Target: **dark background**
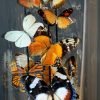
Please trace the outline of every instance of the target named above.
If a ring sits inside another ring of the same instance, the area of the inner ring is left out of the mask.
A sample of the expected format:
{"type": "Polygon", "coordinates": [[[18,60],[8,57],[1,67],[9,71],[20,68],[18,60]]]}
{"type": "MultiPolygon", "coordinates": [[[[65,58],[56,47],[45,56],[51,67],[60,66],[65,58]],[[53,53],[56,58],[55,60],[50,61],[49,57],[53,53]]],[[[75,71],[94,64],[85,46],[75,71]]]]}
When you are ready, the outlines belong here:
{"type": "MultiPolygon", "coordinates": [[[[77,33],[82,40],[83,45],[82,54],[82,62],[81,81],[81,96],[80,100],[100,100],[99,92],[100,93],[99,87],[100,81],[99,83],[100,61],[100,40],[99,27],[97,26],[100,26],[98,22],[99,20],[99,2],[96,0],[85,0],[87,1],[86,6],[86,12],[85,17],[86,19],[85,32],[86,33],[82,34],[83,30],[82,31],[83,19],[83,7],[84,5],[83,0],[70,0],[72,3],[76,1],[77,4],[81,4],[82,8],[81,9],[82,13],[80,17],[80,15],[77,15],[81,12],[77,13],[78,12],[74,13],[74,15],[76,14],[76,19],[79,19],[80,22],[76,24],[78,25],[72,30],[65,30],[63,31],[59,30],[59,33],[63,33],[67,32],[66,31],[70,33],[70,31],[75,32],[72,34],[67,34],[68,36],[73,34],[76,35],[76,33],[77,29],[79,33],[77,33]]],[[[11,82],[10,75],[11,75],[8,71],[6,64],[13,58],[13,54],[14,54],[18,51],[22,51],[22,49],[19,49],[15,47],[13,43],[8,42],[3,39],[3,34],[4,36],[5,32],[12,30],[22,30],[22,22],[24,15],[24,8],[20,6],[17,2],[17,0],[0,0],[0,100],[23,100],[21,99],[27,100],[27,95],[24,93],[19,92],[19,91],[11,86],[11,82]]],[[[65,36],[64,33],[60,39],[59,40],[61,39],[65,36]]],[[[62,35],[60,34],[59,34],[59,37],[62,35]]],[[[74,27],[74,24],[73,26],[70,27],[74,27]]],[[[66,5],[65,6],[66,8],[66,5]]]]}

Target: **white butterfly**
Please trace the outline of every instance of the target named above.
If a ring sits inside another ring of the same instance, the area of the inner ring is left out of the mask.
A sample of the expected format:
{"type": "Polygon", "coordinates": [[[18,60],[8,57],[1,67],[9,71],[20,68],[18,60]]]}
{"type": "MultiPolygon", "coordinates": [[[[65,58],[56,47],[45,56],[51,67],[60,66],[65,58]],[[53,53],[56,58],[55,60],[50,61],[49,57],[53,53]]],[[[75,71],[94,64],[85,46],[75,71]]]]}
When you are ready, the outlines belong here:
{"type": "Polygon", "coordinates": [[[20,48],[29,46],[31,42],[31,37],[32,39],[39,27],[44,27],[44,25],[42,23],[38,22],[36,22],[36,20],[34,16],[30,14],[31,15],[26,15],[28,16],[24,17],[23,22],[23,27],[24,31],[10,31],[5,34],[5,39],[12,42],[15,42],[15,46],[20,48]]]}

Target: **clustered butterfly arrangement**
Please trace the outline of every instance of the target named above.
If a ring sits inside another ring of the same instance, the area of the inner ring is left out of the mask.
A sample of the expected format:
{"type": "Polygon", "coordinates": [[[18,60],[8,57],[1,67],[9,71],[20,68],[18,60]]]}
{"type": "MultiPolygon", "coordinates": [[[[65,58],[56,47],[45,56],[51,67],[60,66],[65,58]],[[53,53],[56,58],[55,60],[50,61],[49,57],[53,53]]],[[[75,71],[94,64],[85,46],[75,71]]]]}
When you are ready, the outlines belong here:
{"type": "MultiPolygon", "coordinates": [[[[29,94],[31,100],[77,100],[78,96],[78,95],[76,91],[71,82],[76,73],[77,64],[74,56],[71,56],[67,61],[67,71],[66,68],[62,63],[63,61],[63,56],[70,53],[79,45],[80,39],[77,37],[69,37],[62,40],[58,42],[54,43],[53,42],[51,38],[48,34],[48,30],[44,24],[38,21],[32,14],[29,14],[24,17],[23,22],[23,31],[15,30],[17,31],[10,31],[5,34],[5,39],[9,41],[14,42],[16,47],[23,48],[27,47],[29,55],[27,55],[23,53],[19,53],[15,55],[15,59],[9,64],[9,70],[11,71],[12,75],[12,85],[15,87],[19,88],[21,91],[26,92],[29,94]],[[37,61],[34,61],[31,57],[37,57],[41,58],[37,61]]],[[[62,6],[65,2],[65,0],[20,0],[17,2],[23,6],[28,9],[36,7],[38,8],[37,14],[40,15],[43,22],[51,27],[55,25],[60,29],[64,29],[69,27],[74,22],[70,17],[71,13],[72,15],[73,9],[69,8],[65,10],[60,14],[58,16],[54,14],[54,12],[48,8],[47,9],[48,4],[52,8],[56,9],[62,6]]]]}

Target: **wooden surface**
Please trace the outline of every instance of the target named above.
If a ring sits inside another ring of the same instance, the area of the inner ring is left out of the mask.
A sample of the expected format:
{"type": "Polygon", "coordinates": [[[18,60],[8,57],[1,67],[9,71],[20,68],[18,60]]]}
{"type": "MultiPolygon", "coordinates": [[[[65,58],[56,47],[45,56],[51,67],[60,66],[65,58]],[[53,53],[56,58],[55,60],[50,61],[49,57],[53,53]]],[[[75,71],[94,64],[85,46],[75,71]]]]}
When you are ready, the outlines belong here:
{"type": "Polygon", "coordinates": [[[97,38],[98,36],[97,41],[98,41],[97,46],[98,50],[97,48],[97,100],[100,100],[100,48],[99,50],[100,46],[100,19],[99,21],[100,15],[100,8],[99,3],[100,5],[100,0],[98,0],[98,6],[97,4],[98,8],[98,24],[97,22],[98,28],[97,26],[98,30],[98,33],[97,38]]]}
{"type": "MultiPolygon", "coordinates": [[[[82,72],[83,72],[84,77],[82,77],[82,85],[81,90],[82,100],[100,100],[100,99],[97,99],[97,65],[99,68],[100,64],[100,55],[99,57],[100,47],[99,38],[100,36],[97,32],[97,1],[95,0],[88,0],[87,3],[87,13],[86,32],[85,37],[84,35],[85,41],[83,41],[83,35],[82,30],[83,24],[82,19],[83,21],[83,9],[84,5],[83,0],[82,1],[76,0],[76,4],[74,0],[70,0],[70,1],[74,7],[75,4],[81,5],[81,10],[77,12],[74,13],[72,17],[74,16],[78,21],[76,24],[71,26],[71,29],[63,30],[64,31],[59,30],[59,40],[63,39],[64,37],[76,35],[77,34],[81,39],[82,40],[85,47],[84,49],[83,47],[84,55],[83,59],[84,61],[83,68],[82,72]],[[68,32],[67,33],[67,34],[64,33],[68,32]],[[72,34],[69,33],[71,32],[72,34]]],[[[0,98],[2,98],[2,100],[27,100],[27,95],[24,93],[22,93],[17,90],[11,86],[11,80],[10,75],[12,75],[8,72],[6,64],[8,62],[12,59],[12,55],[19,51],[23,51],[15,47],[13,43],[8,42],[4,40],[3,36],[5,33],[6,32],[12,30],[22,30],[22,21],[24,14],[24,10],[17,2],[17,0],[8,0],[10,1],[4,0],[0,0],[0,56],[1,54],[0,61],[0,98]]],[[[53,29],[51,27],[51,32],[54,33],[53,29]]],[[[62,8],[63,9],[67,8],[66,7],[66,5],[62,8]]],[[[54,38],[52,39],[55,39],[55,36],[52,34],[54,38]]],[[[61,9],[59,9],[59,13],[61,10],[61,9]]],[[[69,6],[67,5],[67,7],[71,7],[69,6]]],[[[99,77],[99,72],[98,75],[99,77]]],[[[39,19],[39,16],[38,17],[39,19]]]]}
{"type": "MultiPolygon", "coordinates": [[[[81,99],[84,100],[100,100],[100,99],[97,99],[97,68],[100,67],[96,64],[100,62],[99,56],[100,56],[100,45],[98,48],[98,44],[100,44],[99,38],[100,36],[97,35],[99,35],[98,30],[98,14],[97,10],[98,12],[97,0],[86,0],[86,11],[85,15],[86,17],[86,21],[85,30],[83,34],[83,37],[85,41],[83,41],[84,48],[83,49],[83,60],[82,69],[81,88],[81,97],[82,95],[81,99]],[[99,52],[97,52],[98,50],[99,52]]],[[[99,75],[98,76],[99,78],[99,75]]]]}

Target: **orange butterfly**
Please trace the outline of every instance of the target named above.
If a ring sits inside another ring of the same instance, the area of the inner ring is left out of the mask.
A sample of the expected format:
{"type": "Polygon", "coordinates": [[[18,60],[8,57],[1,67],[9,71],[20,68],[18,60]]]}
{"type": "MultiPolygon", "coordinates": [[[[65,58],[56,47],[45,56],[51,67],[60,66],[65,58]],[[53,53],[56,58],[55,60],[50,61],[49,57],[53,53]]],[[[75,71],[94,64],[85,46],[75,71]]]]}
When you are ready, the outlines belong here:
{"type": "Polygon", "coordinates": [[[42,9],[38,10],[39,15],[43,18],[44,22],[50,25],[54,25],[57,24],[59,28],[64,29],[66,28],[73,23],[72,19],[68,17],[71,15],[73,11],[73,10],[74,9],[70,8],[65,10],[58,16],[56,16],[51,10],[47,9],[42,9]]]}
{"type": "Polygon", "coordinates": [[[41,5],[41,0],[21,0],[17,1],[20,2],[18,3],[25,7],[28,8],[33,8],[35,6],[36,7],[40,7],[41,5]]]}
{"type": "Polygon", "coordinates": [[[13,86],[21,89],[22,90],[24,90],[24,86],[21,82],[21,77],[27,74],[28,71],[29,75],[34,76],[38,76],[36,77],[42,78],[42,71],[43,69],[41,65],[40,64],[36,64],[32,63],[32,61],[29,62],[29,72],[28,70],[28,66],[25,67],[17,66],[16,61],[12,61],[9,65],[9,68],[12,74],[12,84],[13,86]]]}
{"type": "Polygon", "coordinates": [[[49,37],[45,36],[41,36],[43,35],[35,37],[33,41],[29,46],[28,49],[29,47],[29,51],[32,57],[33,56],[42,56],[41,61],[41,62],[43,66],[47,66],[48,64],[48,66],[53,65],[57,57],[61,58],[61,57],[67,53],[71,52],[74,48],[76,48],[79,43],[79,38],[68,38],[61,41],[57,43],[53,44],[52,43],[49,37]]]}
{"type": "Polygon", "coordinates": [[[39,8],[44,7],[42,6],[49,3],[49,1],[51,1],[51,4],[53,8],[57,8],[63,5],[65,1],[65,0],[20,0],[18,1],[19,3],[20,4],[26,8],[33,8],[34,6],[37,7],[41,7],[39,8]]]}

